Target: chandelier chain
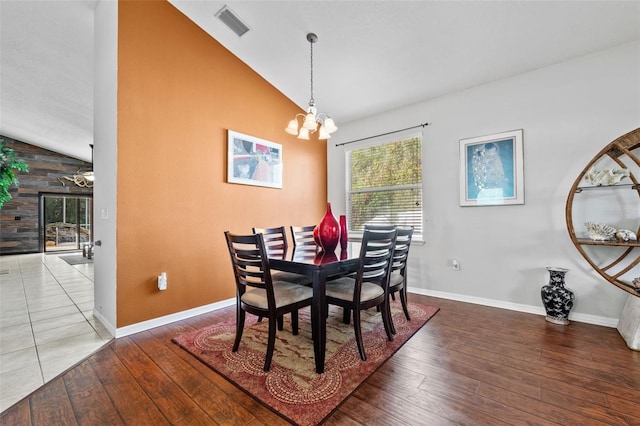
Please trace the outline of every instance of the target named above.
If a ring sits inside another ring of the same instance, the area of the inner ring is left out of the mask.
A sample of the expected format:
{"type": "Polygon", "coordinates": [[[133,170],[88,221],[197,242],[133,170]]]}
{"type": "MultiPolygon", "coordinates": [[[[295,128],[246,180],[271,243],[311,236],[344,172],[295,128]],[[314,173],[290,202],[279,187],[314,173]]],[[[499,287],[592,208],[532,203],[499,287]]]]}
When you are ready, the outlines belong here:
{"type": "Polygon", "coordinates": [[[310,107],[314,106],[315,103],[313,93],[313,41],[310,41],[310,88],[311,90],[309,104],[310,107]]]}

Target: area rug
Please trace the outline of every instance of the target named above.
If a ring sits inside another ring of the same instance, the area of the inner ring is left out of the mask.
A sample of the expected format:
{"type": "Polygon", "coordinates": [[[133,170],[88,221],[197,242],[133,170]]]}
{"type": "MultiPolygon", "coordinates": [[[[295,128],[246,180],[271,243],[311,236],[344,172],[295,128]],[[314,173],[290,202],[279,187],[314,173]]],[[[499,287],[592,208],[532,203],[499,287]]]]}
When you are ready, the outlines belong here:
{"type": "Polygon", "coordinates": [[[175,337],[173,341],[271,409],[292,422],[301,425],[316,425],[329,415],[335,408],[385,361],[392,355],[437,312],[439,308],[412,303],[408,304],[412,321],[407,321],[398,302],[392,302],[392,314],[396,331],[393,343],[387,340],[380,313],[373,309],[362,312],[363,339],[368,361],[361,361],[355,341],[353,326],[342,323],[342,308],[331,307],[327,321],[327,336],[325,370],[324,374],[316,374],[308,307],[299,311],[299,334],[294,336],[291,332],[290,317],[286,314],[284,330],[278,332],[270,372],[263,372],[268,330],[267,320],[258,324],[256,316],[247,314],[244,331],[239,349],[235,354],[231,351],[235,335],[235,319],[220,323],[192,332],[175,337]]]}
{"type": "Polygon", "coordinates": [[[89,259],[81,255],[71,255],[67,256],[61,256],[59,257],[70,265],[76,265],[80,264],[93,263],[93,259],[89,259]]]}

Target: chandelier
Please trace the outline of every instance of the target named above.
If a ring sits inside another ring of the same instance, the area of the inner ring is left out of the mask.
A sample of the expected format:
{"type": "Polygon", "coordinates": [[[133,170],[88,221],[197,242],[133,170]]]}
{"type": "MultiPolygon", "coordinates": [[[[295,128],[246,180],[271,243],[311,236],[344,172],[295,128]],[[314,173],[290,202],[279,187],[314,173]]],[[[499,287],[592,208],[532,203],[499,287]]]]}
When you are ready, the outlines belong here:
{"type": "MultiPolygon", "coordinates": [[[[65,187],[65,181],[74,183],[76,186],[86,188],[92,188],[94,183],[94,175],[93,170],[89,171],[84,171],[83,172],[81,168],[77,173],[71,176],[64,176],[58,177],[58,181],[65,187]]],[[[93,144],[90,144],[91,150],[91,163],[93,169],[93,144]]]]}
{"type": "Polygon", "coordinates": [[[313,93],[313,45],[318,39],[317,35],[313,33],[309,33],[306,37],[310,44],[311,71],[310,76],[310,80],[311,94],[309,102],[309,107],[306,114],[298,113],[289,123],[285,131],[290,134],[295,135],[300,139],[309,140],[309,134],[317,131],[319,127],[318,139],[325,140],[331,137],[330,134],[337,130],[335,123],[326,113],[317,113],[313,93]],[[303,118],[302,125],[300,128],[298,118],[303,118]]]}

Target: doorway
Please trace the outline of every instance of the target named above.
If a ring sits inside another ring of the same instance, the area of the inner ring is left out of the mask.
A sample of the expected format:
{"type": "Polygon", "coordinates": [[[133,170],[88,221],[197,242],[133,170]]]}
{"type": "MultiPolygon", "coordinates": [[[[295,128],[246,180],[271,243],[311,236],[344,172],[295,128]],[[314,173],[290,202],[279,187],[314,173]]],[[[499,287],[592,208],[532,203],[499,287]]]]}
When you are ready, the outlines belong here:
{"type": "Polygon", "coordinates": [[[55,252],[75,250],[80,250],[83,244],[93,242],[93,225],[92,220],[93,202],[92,197],[84,196],[61,195],[41,194],[41,234],[43,238],[44,252],[55,252]]]}

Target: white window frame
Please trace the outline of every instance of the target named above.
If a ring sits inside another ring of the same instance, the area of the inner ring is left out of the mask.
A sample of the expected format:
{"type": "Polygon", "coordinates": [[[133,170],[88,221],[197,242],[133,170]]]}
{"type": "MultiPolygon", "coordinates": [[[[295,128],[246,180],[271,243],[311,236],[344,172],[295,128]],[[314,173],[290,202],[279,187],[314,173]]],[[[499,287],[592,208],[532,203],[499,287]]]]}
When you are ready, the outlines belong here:
{"type": "MultiPolygon", "coordinates": [[[[421,158],[423,154],[422,145],[424,138],[421,130],[413,129],[409,131],[398,132],[393,134],[369,139],[366,141],[357,142],[345,147],[345,199],[347,214],[347,222],[351,223],[351,214],[352,209],[351,200],[351,194],[371,192],[380,192],[392,190],[396,190],[417,189],[421,191],[421,197],[420,201],[421,209],[421,229],[414,233],[413,240],[419,242],[423,241],[424,223],[424,207],[423,203],[424,199],[423,188],[424,169],[419,183],[411,185],[405,185],[394,187],[382,187],[363,190],[351,191],[351,152],[357,150],[401,141],[413,138],[419,138],[421,145],[421,158]]],[[[356,241],[362,237],[361,231],[353,231],[349,229],[349,238],[356,241]]],[[[422,158],[422,163],[424,166],[424,161],[422,158]]]]}

